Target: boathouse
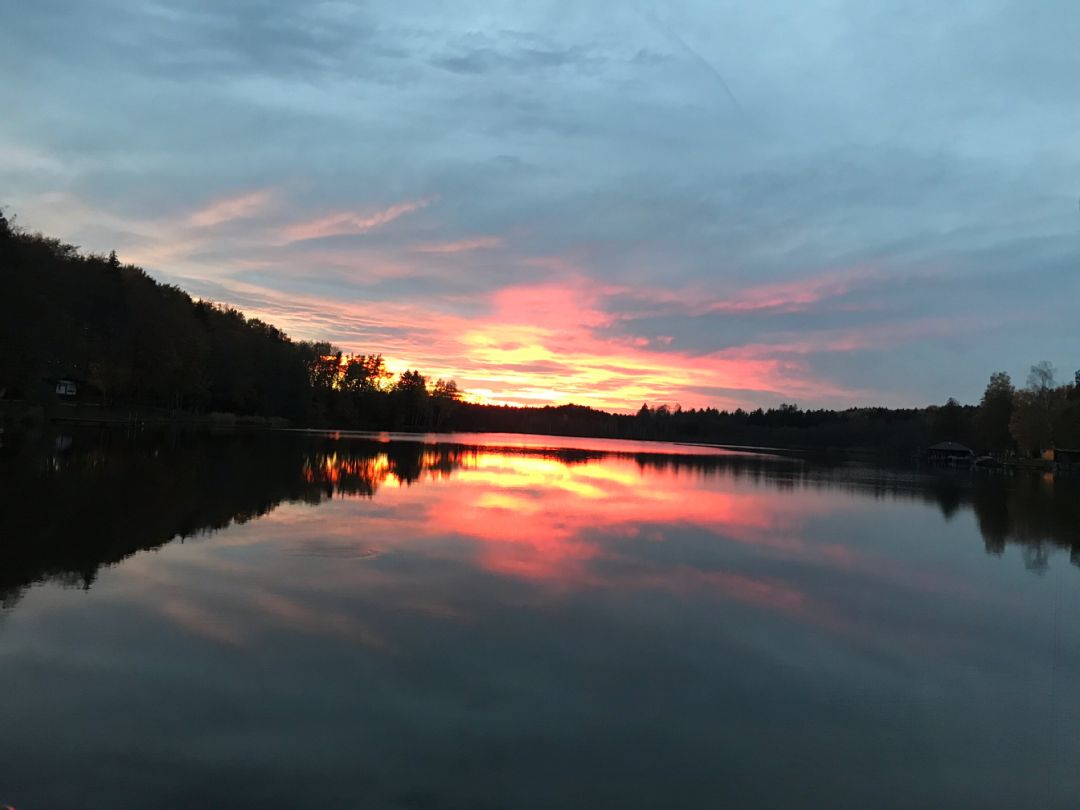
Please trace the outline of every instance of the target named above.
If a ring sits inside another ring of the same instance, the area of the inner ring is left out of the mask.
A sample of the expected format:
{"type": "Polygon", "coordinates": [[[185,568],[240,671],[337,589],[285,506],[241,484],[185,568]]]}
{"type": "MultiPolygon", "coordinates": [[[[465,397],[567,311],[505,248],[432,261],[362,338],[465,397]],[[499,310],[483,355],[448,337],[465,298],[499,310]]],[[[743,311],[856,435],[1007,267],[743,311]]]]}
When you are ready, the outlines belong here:
{"type": "Polygon", "coordinates": [[[926,452],[927,461],[946,462],[974,461],[975,456],[973,449],[956,442],[946,441],[934,445],[928,448],[926,452]]]}

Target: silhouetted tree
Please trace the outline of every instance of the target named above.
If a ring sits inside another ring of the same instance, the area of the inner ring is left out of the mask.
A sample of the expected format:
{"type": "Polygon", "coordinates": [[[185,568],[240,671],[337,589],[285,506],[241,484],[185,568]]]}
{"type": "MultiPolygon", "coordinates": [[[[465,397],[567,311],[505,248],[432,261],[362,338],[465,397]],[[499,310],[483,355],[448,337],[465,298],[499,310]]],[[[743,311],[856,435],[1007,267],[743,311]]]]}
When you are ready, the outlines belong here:
{"type": "Polygon", "coordinates": [[[935,442],[945,441],[969,442],[971,431],[970,427],[971,421],[966,409],[954,398],[950,398],[945,405],[937,409],[933,417],[931,427],[931,437],[935,442]]]}
{"type": "Polygon", "coordinates": [[[430,427],[434,430],[440,430],[451,424],[458,407],[462,395],[454,379],[438,379],[431,390],[430,395],[431,423],[430,427]]]}
{"type": "Polygon", "coordinates": [[[997,372],[992,375],[983,395],[975,419],[975,432],[978,446],[982,449],[998,453],[1007,452],[1015,446],[1010,427],[1016,391],[1007,372],[997,372]]]}
{"type": "Polygon", "coordinates": [[[1035,455],[1054,445],[1054,426],[1064,404],[1064,392],[1055,388],[1055,370],[1049,362],[1043,361],[1031,367],[1026,387],[1016,394],[1014,410],[1010,424],[1010,430],[1019,447],[1026,453],[1035,455]]]}
{"type": "Polygon", "coordinates": [[[1061,448],[1073,450],[1080,450],[1080,369],[1075,374],[1073,383],[1066,387],[1065,401],[1055,419],[1054,428],[1055,445],[1061,448]]]}
{"type": "Polygon", "coordinates": [[[342,389],[354,394],[365,392],[382,391],[386,383],[393,376],[385,367],[383,356],[379,354],[373,355],[361,355],[350,358],[344,369],[342,383],[342,389]]]}
{"type": "Polygon", "coordinates": [[[427,427],[428,422],[428,395],[425,377],[417,370],[406,370],[400,374],[391,391],[395,426],[403,429],[427,427]]]}

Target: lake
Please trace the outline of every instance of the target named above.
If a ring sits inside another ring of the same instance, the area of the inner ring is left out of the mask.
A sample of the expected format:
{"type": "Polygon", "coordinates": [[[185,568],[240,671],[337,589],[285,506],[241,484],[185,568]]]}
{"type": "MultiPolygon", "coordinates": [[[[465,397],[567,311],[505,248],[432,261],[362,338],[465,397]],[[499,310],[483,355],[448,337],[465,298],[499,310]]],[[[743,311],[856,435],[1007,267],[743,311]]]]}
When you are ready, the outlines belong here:
{"type": "Polygon", "coordinates": [[[222,434],[77,432],[3,441],[0,458],[0,801],[19,808],[443,808],[1077,807],[1080,790],[1080,486],[1067,479],[953,471],[890,470],[688,446],[496,435],[372,436],[291,432],[222,434]]]}

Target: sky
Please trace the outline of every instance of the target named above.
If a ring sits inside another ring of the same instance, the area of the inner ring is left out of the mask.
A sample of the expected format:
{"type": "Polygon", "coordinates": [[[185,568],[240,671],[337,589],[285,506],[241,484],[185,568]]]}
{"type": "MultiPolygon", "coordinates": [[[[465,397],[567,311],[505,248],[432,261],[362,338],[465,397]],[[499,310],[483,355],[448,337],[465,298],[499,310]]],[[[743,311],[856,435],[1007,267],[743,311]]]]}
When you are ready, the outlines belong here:
{"type": "Polygon", "coordinates": [[[297,339],[329,339],[349,353],[383,353],[394,371],[416,366],[432,377],[453,377],[475,400],[524,404],[578,403],[634,411],[644,402],[695,407],[906,405],[977,400],[992,371],[1006,370],[1021,384],[1031,364],[1047,359],[1070,381],[1080,360],[1080,5],[1072,0],[883,3],[862,0],[725,2],[381,2],[0,0],[0,204],[21,226],[144,266],[154,277],[272,322],[297,339]]]}

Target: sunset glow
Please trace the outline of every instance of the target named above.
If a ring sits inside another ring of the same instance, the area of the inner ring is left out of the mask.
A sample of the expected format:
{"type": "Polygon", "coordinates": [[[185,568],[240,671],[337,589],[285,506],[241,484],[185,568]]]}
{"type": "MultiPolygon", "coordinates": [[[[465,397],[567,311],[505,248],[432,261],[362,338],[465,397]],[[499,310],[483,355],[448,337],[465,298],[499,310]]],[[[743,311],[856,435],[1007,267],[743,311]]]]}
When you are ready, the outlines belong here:
{"type": "Polygon", "coordinates": [[[0,808],[318,807],[634,810],[728,807],[1076,807],[1080,675],[1080,439],[1079,1],[811,0],[637,2],[365,0],[48,0],[9,4],[0,20],[0,509],[0,730],[0,808]]]}
{"type": "MultiPolygon", "coordinates": [[[[432,378],[453,378],[464,388],[466,400],[493,404],[532,405],[575,403],[619,411],[635,410],[642,402],[680,404],[684,407],[739,407],[747,404],[747,397],[835,402],[872,397],[874,392],[845,388],[815,378],[803,355],[815,347],[789,344],[742,347],[700,354],[678,352],[669,336],[618,337],[607,334],[618,329],[621,317],[603,308],[607,300],[629,292],[648,299],[649,292],[611,287],[598,288],[578,276],[559,283],[506,287],[489,296],[482,313],[472,319],[406,305],[384,307],[379,314],[325,299],[290,297],[287,301],[263,295],[260,305],[247,308],[248,313],[282,325],[294,336],[314,339],[330,332],[373,335],[368,341],[383,351],[389,369],[396,373],[419,366],[432,378]]],[[[805,294],[794,290],[789,301],[792,307],[805,305],[805,294]]],[[[664,308],[691,307],[668,296],[664,308]]],[[[849,336],[847,348],[857,348],[858,337],[849,336]]],[[[343,348],[351,348],[349,339],[337,338],[343,348]]],[[[770,297],[770,306],[781,306],[778,298],[770,297]]],[[[753,290],[746,294],[751,301],[760,294],[753,290]]],[[[776,291],[765,290],[760,295],[776,296],[776,291]]]]}
{"type": "MultiPolygon", "coordinates": [[[[411,473],[426,481],[445,481],[446,487],[411,489],[390,457],[383,452],[359,462],[332,453],[305,471],[305,478],[345,497],[359,495],[393,503],[403,514],[387,536],[402,532],[405,520],[409,535],[431,543],[450,534],[475,543],[476,565],[495,574],[547,583],[558,588],[609,587],[598,570],[617,562],[620,543],[657,542],[669,529],[664,527],[684,525],[715,535],[720,542],[746,546],[764,554],[807,561],[830,568],[848,568],[860,562],[848,548],[828,542],[809,543],[803,537],[802,526],[813,517],[837,510],[846,498],[823,499],[820,493],[792,494],[780,503],[753,486],[735,487],[726,475],[713,476],[690,470],[643,469],[636,460],[615,458],[573,465],[535,449],[522,452],[458,451],[430,446],[420,452],[411,473]]],[[[777,610],[796,609],[804,600],[781,582],[758,581],[733,572],[680,572],[676,576],[635,569],[630,580],[619,578],[620,587],[713,589],[739,601],[773,603],[777,610]]]]}
{"type": "Polygon", "coordinates": [[[8,115],[0,125],[0,200],[25,226],[143,267],[157,279],[277,325],[297,340],[330,341],[347,354],[382,354],[393,372],[417,368],[430,379],[453,379],[472,402],[523,405],[582,404],[623,412],[656,405],[753,409],[794,402],[805,408],[974,402],[995,368],[1018,374],[1041,358],[1070,369],[1077,337],[1069,304],[1080,296],[1074,179],[1076,107],[1068,81],[1073,40],[1065,7],[1034,19],[1018,6],[934,10],[924,61],[913,61],[907,23],[885,8],[853,14],[842,4],[794,14],[692,3],[653,13],[590,4],[573,14],[510,7],[496,10],[327,4],[289,9],[271,47],[246,47],[265,22],[257,8],[209,5],[197,11],[130,5],[102,18],[72,3],[64,30],[100,32],[66,46],[43,40],[34,20],[15,22],[5,43],[24,79],[5,89],[8,115]],[[1017,47],[1016,32],[1040,27],[1039,47],[1017,47]],[[153,65],[153,94],[126,66],[153,65]],[[117,37],[128,52],[82,50],[117,37]],[[974,41],[996,56],[988,63],[969,52],[974,41]],[[92,84],[63,79],[88,70],[92,84]]]}

